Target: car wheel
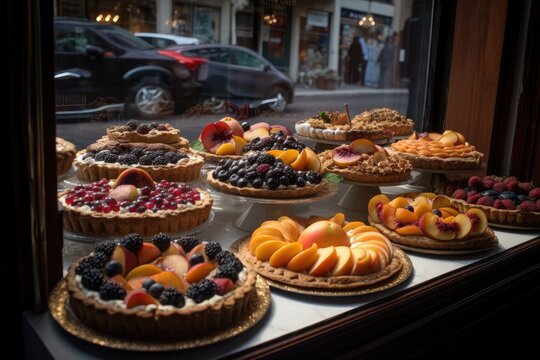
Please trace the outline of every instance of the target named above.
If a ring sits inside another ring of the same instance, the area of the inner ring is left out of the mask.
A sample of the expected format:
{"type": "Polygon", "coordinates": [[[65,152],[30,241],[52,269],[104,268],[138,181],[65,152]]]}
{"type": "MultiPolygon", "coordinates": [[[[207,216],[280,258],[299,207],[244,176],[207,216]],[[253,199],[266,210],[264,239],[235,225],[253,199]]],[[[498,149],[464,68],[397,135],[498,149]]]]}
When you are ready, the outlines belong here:
{"type": "Polygon", "coordinates": [[[168,115],[172,114],[174,111],[174,103],[172,100],[171,94],[167,86],[161,82],[151,81],[142,81],[132,89],[130,98],[131,104],[138,115],[144,117],[154,117],[168,115]]]}
{"type": "Polygon", "coordinates": [[[287,92],[284,88],[279,87],[275,87],[270,93],[270,98],[274,98],[278,99],[274,102],[273,102],[268,105],[273,111],[279,112],[283,112],[288,104],[289,102],[289,96],[287,92]]]}

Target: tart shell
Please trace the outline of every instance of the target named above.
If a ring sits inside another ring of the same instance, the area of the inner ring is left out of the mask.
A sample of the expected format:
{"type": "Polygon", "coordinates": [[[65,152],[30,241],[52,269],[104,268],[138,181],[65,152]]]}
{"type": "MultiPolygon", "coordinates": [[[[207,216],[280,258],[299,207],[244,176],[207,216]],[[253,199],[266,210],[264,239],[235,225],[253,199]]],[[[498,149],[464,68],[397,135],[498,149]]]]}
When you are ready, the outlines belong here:
{"type": "Polygon", "coordinates": [[[61,175],[67,172],[70,168],[76,155],[76,149],[75,145],[61,138],[56,137],[57,150],[59,146],[61,149],[56,151],[56,164],[57,176],[61,175]]]}
{"type": "Polygon", "coordinates": [[[225,159],[238,160],[243,158],[243,156],[241,155],[218,155],[203,151],[193,150],[195,149],[190,149],[191,152],[202,157],[206,160],[213,163],[218,163],[220,160],[225,159]]]}
{"type": "Polygon", "coordinates": [[[445,170],[473,169],[481,167],[482,158],[483,154],[477,151],[472,152],[473,157],[463,158],[454,157],[444,158],[435,156],[429,157],[417,154],[412,154],[404,152],[400,152],[392,149],[387,149],[388,152],[392,154],[396,154],[408,160],[411,164],[413,168],[420,169],[445,170]]]}
{"type": "Polygon", "coordinates": [[[540,227],[540,212],[536,212],[516,210],[498,209],[486,206],[474,204],[470,204],[462,200],[449,198],[452,205],[456,206],[459,210],[459,211],[464,213],[473,208],[481,209],[485,214],[489,223],[512,226],[533,227],[540,227]]]}

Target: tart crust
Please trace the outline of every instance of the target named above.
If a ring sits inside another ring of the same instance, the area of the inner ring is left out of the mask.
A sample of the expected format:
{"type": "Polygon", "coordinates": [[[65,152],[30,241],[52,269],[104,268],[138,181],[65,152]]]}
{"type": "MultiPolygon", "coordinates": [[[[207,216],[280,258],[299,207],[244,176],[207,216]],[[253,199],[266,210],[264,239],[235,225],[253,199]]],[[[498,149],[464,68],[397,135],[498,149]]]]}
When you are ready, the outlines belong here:
{"type": "Polygon", "coordinates": [[[304,187],[298,187],[282,189],[276,189],[274,190],[262,188],[256,189],[252,187],[248,187],[240,188],[218,180],[212,177],[213,170],[207,173],[207,180],[209,184],[218,189],[228,193],[238,194],[244,196],[263,198],[296,198],[316,194],[328,183],[324,180],[318,184],[312,185],[307,185],[304,187]]]}
{"type": "Polygon", "coordinates": [[[519,210],[497,209],[493,207],[483,206],[485,205],[470,204],[462,200],[456,199],[449,197],[451,204],[457,207],[460,212],[465,212],[472,208],[481,209],[485,214],[489,223],[512,226],[533,227],[540,227],[540,212],[525,211],[519,210]]]}
{"type": "Polygon", "coordinates": [[[77,151],[75,145],[61,138],[56,137],[56,164],[57,176],[61,175],[67,172],[70,168],[76,155],[77,151]]]}
{"type": "Polygon", "coordinates": [[[193,150],[195,149],[190,149],[191,152],[202,157],[209,162],[216,163],[218,163],[220,160],[225,159],[238,160],[243,158],[243,155],[218,155],[203,151],[193,150]]]}
{"type": "Polygon", "coordinates": [[[148,134],[143,134],[127,129],[125,125],[115,126],[109,127],[107,130],[107,136],[109,140],[114,140],[124,142],[133,142],[156,143],[160,143],[169,144],[178,142],[180,139],[180,131],[169,124],[165,124],[168,130],[162,130],[152,129],[148,134]]]}
{"type": "MultiPolygon", "coordinates": [[[[209,216],[213,201],[209,194],[200,188],[195,189],[205,196],[201,196],[201,204],[174,210],[161,210],[155,213],[103,213],[65,205],[63,211],[63,224],[66,229],[87,234],[102,235],[111,235],[115,236],[133,233],[138,233],[143,236],[150,236],[161,232],[166,233],[176,233],[189,230],[201,224],[207,220],[209,216]]],[[[66,190],[57,196],[60,198],[65,195],[66,190]]]]}
{"type": "Polygon", "coordinates": [[[423,236],[402,236],[380,224],[376,223],[369,217],[368,218],[369,224],[377,229],[388,238],[395,243],[422,249],[447,250],[472,250],[489,249],[494,247],[498,244],[498,240],[493,231],[488,227],[484,234],[457,240],[442,241],[423,236]]]}
{"type": "Polygon", "coordinates": [[[396,254],[394,250],[393,254],[392,261],[384,268],[378,272],[365,275],[354,275],[319,277],[303,273],[294,272],[284,268],[277,268],[270,266],[268,262],[262,262],[252,255],[249,250],[249,237],[248,240],[243,242],[239,247],[238,254],[244,261],[253,266],[256,271],[263,276],[273,280],[295,286],[308,288],[329,289],[341,290],[352,289],[373,284],[379,282],[388,278],[400,271],[403,265],[401,260],[396,254]]]}
{"type": "Polygon", "coordinates": [[[164,310],[126,309],[104,303],[86,296],[75,281],[75,270],[80,260],[69,267],[66,279],[68,291],[70,295],[70,304],[77,317],[84,323],[105,333],[121,337],[148,339],[161,339],[197,336],[221,329],[234,324],[236,320],[248,310],[250,301],[254,295],[257,273],[252,270],[247,269],[247,279],[242,285],[232,290],[232,294],[214,304],[202,304],[187,308],[164,310]]]}

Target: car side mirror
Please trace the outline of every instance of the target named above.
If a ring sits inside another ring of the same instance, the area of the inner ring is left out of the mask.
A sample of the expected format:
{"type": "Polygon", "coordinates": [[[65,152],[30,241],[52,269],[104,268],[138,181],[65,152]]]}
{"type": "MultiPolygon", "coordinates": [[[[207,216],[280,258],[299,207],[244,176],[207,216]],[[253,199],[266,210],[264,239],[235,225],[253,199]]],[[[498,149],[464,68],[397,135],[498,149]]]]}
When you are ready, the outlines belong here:
{"type": "Polygon", "coordinates": [[[100,47],[92,45],[87,45],[86,48],[86,55],[91,58],[102,58],[104,53],[104,50],[100,47]]]}
{"type": "Polygon", "coordinates": [[[267,72],[268,71],[272,68],[271,67],[269,64],[265,64],[263,68],[263,71],[267,72]]]}

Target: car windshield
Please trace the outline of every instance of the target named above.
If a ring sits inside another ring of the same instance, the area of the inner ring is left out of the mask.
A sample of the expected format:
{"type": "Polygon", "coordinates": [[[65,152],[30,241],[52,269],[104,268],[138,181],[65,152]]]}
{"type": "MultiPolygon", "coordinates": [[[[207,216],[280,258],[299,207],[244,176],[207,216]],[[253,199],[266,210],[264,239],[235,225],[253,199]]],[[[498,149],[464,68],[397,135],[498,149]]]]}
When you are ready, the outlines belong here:
{"type": "Polygon", "coordinates": [[[151,44],[131,34],[130,32],[118,27],[112,26],[97,26],[96,30],[119,45],[125,47],[132,49],[143,50],[153,49],[156,47],[151,44]]]}

